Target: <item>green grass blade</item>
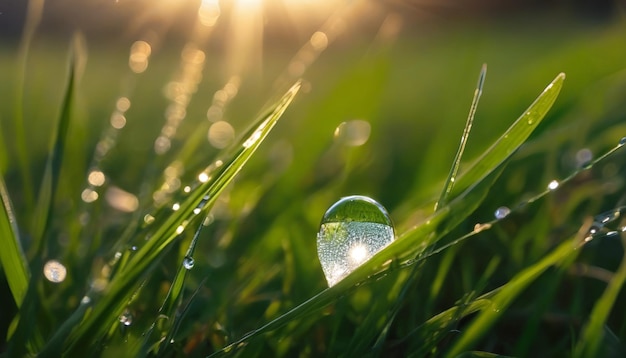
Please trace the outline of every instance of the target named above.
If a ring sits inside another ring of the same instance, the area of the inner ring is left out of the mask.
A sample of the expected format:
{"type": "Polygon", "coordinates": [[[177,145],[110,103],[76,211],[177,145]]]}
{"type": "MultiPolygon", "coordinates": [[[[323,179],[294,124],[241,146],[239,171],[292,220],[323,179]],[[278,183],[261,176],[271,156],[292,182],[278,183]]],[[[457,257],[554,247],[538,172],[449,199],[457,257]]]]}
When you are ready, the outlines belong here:
{"type": "Polygon", "coordinates": [[[477,318],[463,331],[462,335],[452,348],[446,355],[448,357],[455,357],[469,349],[475,342],[481,338],[484,334],[506,310],[515,298],[517,298],[524,289],[533,282],[546,270],[550,267],[571,259],[573,255],[579,254],[580,239],[576,236],[574,239],[566,241],[560,245],[551,253],[540,261],[517,274],[510,282],[501,287],[499,291],[492,299],[489,308],[483,309],[477,318]]]}
{"type": "Polygon", "coordinates": [[[232,156],[225,159],[212,180],[203,183],[195,190],[189,196],[181,205],[180,209],[172,213],[155,231],[151,237],[130,259],[124,268],[115,275],[102,295],[93,297],[92,304],[93,309],[90,313],[76,329],[71,332],[57,332],[45,349],[52,352],[56,349],[59,341],[65,341],[68,354],[75,353],[88,348],[103,335],[122,311],[140,280],[151,271],[178,236],[177,229],[185,220],[194,216],[193,210],[204,201],[203,211],[206,212],[215,202],[218,196],[247,162],[272,129],[292,101],[299,90],[301,83],[296,83],[286,94],[257,120],[249,132],[245,135],[232,156]]]}
{"type": "MultiPolygon", "coordinates": [[[[601,356],[600,349],[604,339],[605,331],[604,326],[623,286],[626,281],[626,254],[622,259],[621,263],[601,297],[597,300],[591,313],[590,318],[574,351],[574,357],[588,357],[601,356]]],[[[626,240],[623,240],[623,247],[626,247],[626,240]]]]}
{"type": "Polygon", "coordinates": [[[453,199],[469,187],[486,176],[492,170],[514,153],[517,148],[526,141],[526,140],[541,122],[555,101],[562,87],[565,78],[565,74],[561,73],[549,84],[539,96],[503,135],[487,150],[478,159],[472,166],[459,177],[454,186],[446,197],[453,199]]]}
{"type": "Polygon", "coordinates": [[[20,172],[23,182],[25,200],[27,208],[31,208],[34,200],[33,181],[30,158],[28,152],[28,148],[25,131],[23,109],[24,85],[27,71],[26,67],[30,49],[36,30],[40,23],[44,8],[44,0],[34,0],[27,3],[27,14],[23,33],[18,50],[16,90],[15,108],[14,109],[15,135],[20,172]]]}
{"type": "MultiPolygon", "coordinates": [[[[179,314],[176,313],[180,308],[182,301],[182,294],[184,287],[186,277],[190,268],[186,267],[184,261],[180,265],[164,301],[159,311],[159,316],[164,315],[168,318],[162,331],[166,333],[165,338],[161,343],[158,354],[163,354],[167,349],[174,334],[176,329],[176,325],[179,321],[179,314]]],[[[204,226],[204,222],[200,222],[197,229],[185,254],[184,260],[193,260],[194,251],[201,231],[204,226]]],[[[151,332],[145,335],[146,339],[143,350],[147,352],[147,348],[152,344],[147,340],[151,337],[151,332]]],[[[153,327],[157,324],[155,323],[153,327]]]]}
{"type": "Polygon", "coordinates": [[[479,77],[470,108],[470,109],[462,137],[449,174],[439,199],[435,205],[435,211],[441,206],[445,204],[454,186],[466,144],[470,134],[478,103],[482,94],[482,90],[486,74],[487,68],[486,64],[483,64],[479,77]]]}
{"type": "Polygon", "coordinates": [[[33,234],[36,240],[35,246],[37,251],[41,249],[44,239],[44,235],[48,228],[52,214],[65,150],[71,117],[71,113],[75,88],[76,75],[78,59],[78,52],[73,48],[70,55],[69,66],[68,80],[57,124],[56,131],[53,137],[52,147],[47,162],[38,197],[33,226],[34,226],[33,234]]]}
{"type": "Polygon", "coordinates": [[[20,307],[27,290],[30,273],[27,264],[20,242],[20,238],[12,205],[2,176],[0,176],[0,198],[3,202],[0,206],[0,248],[0,260],[13,297],[18,308],[20,307]]]}

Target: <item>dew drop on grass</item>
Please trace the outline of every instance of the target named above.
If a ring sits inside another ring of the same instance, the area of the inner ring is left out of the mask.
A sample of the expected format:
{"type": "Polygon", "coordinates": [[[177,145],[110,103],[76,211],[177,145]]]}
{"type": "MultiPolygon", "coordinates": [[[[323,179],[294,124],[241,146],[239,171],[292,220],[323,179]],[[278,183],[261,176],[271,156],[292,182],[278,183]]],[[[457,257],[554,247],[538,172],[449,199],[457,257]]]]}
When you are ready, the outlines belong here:
{"type": "Polygon", "coordinates": [[[626,137],[622,137],[619,142],[620,147],[621,146],[626,144],[626,137]]]}
{"type": "Polygon", "coordinates": [[[317,248],[320,262],[329,286],[333,286],[354,270],[388,245],[395,239],[394,229],[390,218],[384,207],[371,198],[363,196],[350,196],[342,198],[331,206],[323,216],[320,229],[317,238],[317,248]]]}
{"type": "Polygon", "coordinates": [[[511,210],[507,207],[506,206],[502,206],[502,207],[497,208],[494,214],[494,215],[496,219],[502,219],[508,216],[511,212],[511,210]]]}
{"type": "Polygon", "coordinates": [[[602,223],[603,225],[611,222],[616,220],[620,217],[621,213],[619,210],[612,210],[614,211],[609,211],[599,215],[595,218],[596,221],[602,223]]]}
{"type": "Polygon", "coordinates": [[[559,182],[556,180],[552,180],[548,185],[548,189],[550,190],[554,190],[558,188],[559,186],[559,182]]]}
{"type": "Polygon", "coordinates": [[[48,260],[44,266],[43,271],[45,277],[51,282],[55,283],[59,283],[65,280],[67,273],[67,268],[58,261],[54,260],[48,260]]]}
{"type": "Polygon", "coordinates": [[[125,326],[130,326],[133,322],[133,317],[131,313],[127,310],[126,310],[120,315],[119,319],[120,323],[121,323],[125,326]]]}
{"type": "Polygon", "coordinates": [[[192,269],[194,266],[195,262],[194,258],[186,255],[183,261],[183,267],[188,270],[192,269]]]}

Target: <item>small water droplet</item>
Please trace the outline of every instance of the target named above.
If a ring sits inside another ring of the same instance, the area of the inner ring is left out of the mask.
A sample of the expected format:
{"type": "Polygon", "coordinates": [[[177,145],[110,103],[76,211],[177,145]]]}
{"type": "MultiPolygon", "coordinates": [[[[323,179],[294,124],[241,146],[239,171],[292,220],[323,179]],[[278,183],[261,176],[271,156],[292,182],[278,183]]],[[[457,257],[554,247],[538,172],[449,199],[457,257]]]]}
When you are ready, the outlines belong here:
{"type": "Polygon", "coordinates": [[[605,213],[599,215],[595,217],[595,221],[596,221],[604,225],[605,224],[609,223],[616,220],[620,217],[621,214],[619,210],[612,210],[614,211],[609,211],[605,213]]]}
{"type": "Polygon", "coordinates": [[[502,219],[508,216],[511,212],[511,211],[508,207],[504,206],[497,208],[494,214],[495,218],[498,219],[502,219]]]}
{"type": "Polygon", "coordinates": [[[146,214],[143,219],[146,225],[147,224],[151,224],[155,220],[154,216],[150,215],[151,214],[146,214]]]}
{"type": "Polygon", "coordinates": [[[387,211],[377,202],[369,197],[361,196],[349,196],[341,199],[331,206],[322,218],[320,230],[317,236],[317,248],[320,261],[329,286],[334,285],[393,241],[395,237],[393,225],[387,211]]]}
{"type": "Polygon", "coordinates": [[[597,223],[595,223],[590,227],[589,232],[589,234],[593,236],[600,232],[602,225],[597,223]]]}
{"type": "Polygon", "coordinates": [[[91,298],[90,297],[86,295],[87,296],[84,296],[81,300],[81,304],[89,304],[91,302],[91,298]]]}
{"type": "Polygon", "coordinates": [[[579,168],[587,168],[590,164],[593,158],[593,154],[591,150],[587,148],[583,148],[577,152],[575,157],[576,159],[576,166],[579,168]]]}
{"type": "Polygon", "coordinates": [[[626,137],[622,137],[619,142],[620,147],[621,146],[626,144],[626,137]]]}
{"type": "Polygon", "coordinates": [[[183,267],[188,270],[192,269],[194,266],[195,262],[194,258],[186,255],[183,261],[183,267]]]}
{"type": "Polygon", "coordinates": [[[56,260],[50,260],[45,263],[43,270],[44,276],[51,282],[55,283],[59,283],[65,280],[67,273],[66,267],[56,260]]]}
{"type": "Polygon", "coordinates": [[[360,120],[353,120],[341,123],[335,130],[334,134],[335,140],[339,143],[349,147],[355,147],[363,145],[368,141],[371,131],[371,125],[367,121],[358,119],[360,120]]]}
{"type": "Polygon", "coordinates": [[[133,322],[133,317],[129,310],[125,310],[120,316],[119,319],[120,323],[121,323],[125,326],[130,326],[133,322]]]}
{"type": "Polygon", "coordinates": [[[619,234],[618,231],[611,231],[607,232],[605,236],[607,237],[611,237],[616,236],[619,234]]]}
{"type": "Polygon", "coordinates": [[[179,210],[180,208],[180,204],[178,203],[174,203],[172,206],[172,210],[175,211],[179,210]]]}
{"type": "Polygon", "coordinates": [[[556,180],[552,180],[548,185],[548,189],[550,190],[554,190],[558,188],[559,186],[559,182],[556,180]]]}

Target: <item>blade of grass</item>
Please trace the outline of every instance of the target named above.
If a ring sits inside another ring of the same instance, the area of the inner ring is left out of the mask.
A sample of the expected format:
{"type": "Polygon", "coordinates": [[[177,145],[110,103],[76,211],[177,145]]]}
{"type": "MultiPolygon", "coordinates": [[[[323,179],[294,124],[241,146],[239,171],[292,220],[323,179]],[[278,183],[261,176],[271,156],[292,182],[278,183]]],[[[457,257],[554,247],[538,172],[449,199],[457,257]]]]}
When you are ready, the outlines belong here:
{"type": "Polygon", "coordinates": [[[446,357],[455,357],[467,350],[471,348],[474,343],[481,338],[484,334],[507,309],[515,298],[544,272],[550,267],[568,262],[580,252],[578,249],[582,241],[579,236],[587,230],[582,230],[572,239],[565,241],[540,261],[522,271],[506,284],[500,288],[499,292],[492,298],[491,305],[487,308],[483,309],[476,319],[465,330],[459,339],[450,350],[446,353],[446,357]]]}
{"type": "Polygon", "coordinates": [[[37,203],[33,225],[34,229],[33,232],[35,239],[35,251],[40,253],[44,246],[44,237],[49,228],[50,221],[52,214],[66,145],[68,131],[71,119],[71,112],[75,88],[75,84],[78,59],[77,57],[79,53],[74,46],[78,46],[75,38],[69,60],[69,65],[68,80],[57,124],[56,131],[53,137],[52,148],[46,164],[45,172],[42,181],[37,203]]]}
{"type": "Polygon", "coordinates": [[[482,89],[483,87],[487,69],[487,65],[483,64],[479,77],[470,108],[470,109],[466,123],[461,139],[460,143],[447,179],[439,199],[434,206],[436,211],[440,206],[445,205],[454,185],[466,144],[470,134],[478,103],[482,94],[482,89]]]}
{"type": "MultiPolygon", "coordinates": [[[[149,350],[154,344],[154,342],[149,341],[153,331],[156,327],[157,323],[163,316],[168,317],[164,327],[160,328],[161,332],[167,332],[166,337],[160,344],[158,353],[161,354],[166,350],[174,334],[176,317],[174,318],[182,302],[182,293],[185,283],[185,279],[190,268],[185,266],[189,264],[183,261],[180,265],[168,292],[158,312],[157,318],[148,331],[144,335],[145,338],[143,343],[142,354],[147,354],[149,350]]],[[[193,237],[183,260],[193,259],[195,248],[201,231],[204,226],[204,221],[199,223],[198,227],[193,237]]]]}
{"type": "Polygon", "coordinates": [[[565,77],[565,73],[560,73],[544,90],[540,95],[502,136],[487,150],[476,161],[473,165],[456,180],[447,197],[453,199],[464,191],[469,187],[486,176],[487,174],[515,152],[526,140],[543,119],[555,101],[562,87],[565,77]]]}
{"type": "Polygon", "coordinates": [[[27,261],[22,249],[15,216],[3,177],[0,174],[0,198],[3,202],[0,206],[0,248],[0,260],[13,297],[18,308],[20,308],[27,290],[30,273],[28,268],[27,261]]]}
{"type": "Polygon", "coordinates": [[[30,165],[30,159],[28,153],[24,123],[23,106],[24,86],[26,75],[26,70],[29,51],[37,28],[41,20],[44,7],[44,0],[28,1],[26,19],[23,33],[18,50],[17,66],[16,95],[14,111],[15,135],[17,150],[18,160],[23,183],[25,201],[27,209],[31,209],[34,203],[33,180],[30,165]]]}
{"type": "MultiPolygon", "coordinates": [[[[41,261],[47,245],[47,237],[50,230],[50,224],[53,211],[53,207],[60,174],[71,116],[71,110],[75,87],[76,68],[78,52],[73,46],[69,59],[68,81],[56,128],[56,132],[53,137],[51,151],[48,158],[44,175],[42,182],[35,214],[34,231],[35,240],[33,247],[37,259],[32,262],[33,267],[41,268],[41,261]]],[[[43,335],[37,321],[40,316],[41,302],[38,292],[38,284],[42,277],[40,270],[36,275],[32,276],[25,296],[17,325],[14,332],[10,347],[12,351],[28,349],[32,352],[40,349],[44,345],[43,335]]],[[[73,45],[77,46],[75,37],[73,45]]]]}
{"type": "MultiPolygon", "coordinates": [[[[601,343],[603,343],[605,331],[604,326],[623,286],[626,281],[626,255],[624,255],[618,269],[613,276],[602,296],[597,300],[591,313],[590,318],[583,332],[582,337],[577,343],[573,357],[590,357],[602,355],[599,351],[601,343]]],[[[626,248],[626,239],[623,233],[622,247],[626,248]]]]}
{"type": "MultiPolygon", "coordinates": [[[[45,347],[45,353],[52,353],[59,352],[64,345],[67,354],[76,353],[92,347],[94,342],[98,340],[117,318],[128,301],[130,295],[134,292],[133,288],[149,273],[178,236],[177,228],[187,219],[194,216],[193,211],[201,202],[205,202],[203,212],[207,211],[215,202],[219,195],[250,158],[272,129],[294,98],[300,88],[299,81],[276,103],[257,120],[251,129],[236,148],[233,155],[224,161],[213,179],[201,184],[181,205],[179,210],[173,212],[156,230],[151,237],[130,259],[127,265],[115,275],[104,292],[98,296],[93,292],[92,303],[93,309],[90,313],[76,329],[70,332],[66,331],[57,331],[55,335],[45,347]]],[[[82,316],[82,312],[75,313],[82,316]]],[[[75,319],[72,315],[69,319],[75,319]]]]}

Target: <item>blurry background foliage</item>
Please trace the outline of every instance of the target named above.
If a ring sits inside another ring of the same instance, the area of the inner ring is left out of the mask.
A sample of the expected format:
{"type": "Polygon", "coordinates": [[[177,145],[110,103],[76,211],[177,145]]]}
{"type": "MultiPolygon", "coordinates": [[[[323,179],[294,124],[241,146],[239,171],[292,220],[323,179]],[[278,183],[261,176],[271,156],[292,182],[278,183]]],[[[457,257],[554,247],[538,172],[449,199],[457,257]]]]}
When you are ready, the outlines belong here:
{"type": "MultiPolygon", "coordinates": [[[[472,231],[476,223],[492,220],[494,210],[503,205],[511,207],[579,168],[582,162],[613,147],[626,133],[626,21],[623,4],[618,1],[436,1],[404,0],[372,1],[313,0],[219,1],[220,13],[207,14],[209,25],[198,31],[197,10],[211,1],[134,0],[30,1],[44,6],[25,61],[19,52],[29,1],[7,0],[0,2],[0,122],[3,138],[0,166],[17,216],[26,255],[32,260],[32,196],[37,193],[66,86],[70,38],[80,33],[78,74],[66,151],[52,220],[57,246],[39,260],[58,259],[68,268],[68,279],[60,284],[44,283],[46,315],[39,322],[50,335],[69,315],[88,289],[90,272],[98,272],[138,208],[133,199],[159,200],[158,194],[141,196],[159,187],[156,177],[178,169],[189,180],[247,127],[262,106],[281,94],[300,77],[303,87],[272,133],[212,209],[212,223],[201,233],[185,287],[186,299],[197,290],[181,329],[178,353],[207,355],[296,306],[327,287],[314,245],[322,213],[340,197],[355,194],[372,196],[387,208],[400,233],[424,218],[423,205],[438,196],[457,149],[481,64],[488,63],[489,71],[463,163],[469,163],[501,135],[560,71],[568,74],[563,90],[544,122],[514,157],[477,211],[448,235],[451,239],[472,231]],[[96,167],[106,178],[97,198],[85,191],[89,172],[113,122],[115,143],[96,167]],[[22,177],[21,158],[16,140],[16,107],[21,107],[32,183],[22,177]],[[69,254],[68,242],[86,224],[95,245],[69,254]],[[202,140],[172,168],[185,145],[201,131],[202,140]],[[177,94],[187,91],[184,108],[172,107],[177,94]],[[175,110],[180,111],[174,130],[166,128],[175,110]],[[111,115],[122,106],[124,119],[111,120],[111,115]],[[168,149],[159,151],[158,138],[165,136],[168,149]],[[84,215],[84,205],[96,208],[84,215]]],[[[383,349],[389,352],[417,352],[411,333],[419,324],[461,301],[501,286],[578,230],[587,218],[624,204],[624,153],[618,153],[551,194],[444,254],[430,257],[420,278],[406,295],[383,349]]],[[[624,255],[619,239],[606,239],[585,248],[568,271],[551,270],[527,288],[500,321],[476,345],[476,349],[507,354],[558,354],[574,346],[593,306],[624,255]]],[[[365,319],[368,306],[386,293],[357,290],[315,314],[323,318],[272,333],[256,352],[268,354],[334,354],[349,348],[353,332],[365,319]]],[[[125,350],[124,339],[134,341],[153,321],[187,247],[178,243],[152,274],[128,309],[135,321],[116,332],[107,354],[125,350]]],[[[4,350],[8,328],[17,311],[4,274],[0,276],[0,350],[4,350]]],[[[605,325],[621,346],[626,336],[626,311],[617,304],[605,325]]],[[[460,319],[441,344],[449,347],[467,321],[460,319]]]]}

